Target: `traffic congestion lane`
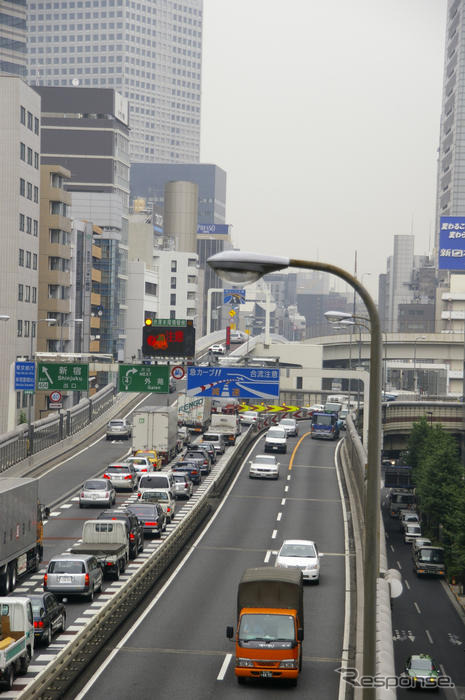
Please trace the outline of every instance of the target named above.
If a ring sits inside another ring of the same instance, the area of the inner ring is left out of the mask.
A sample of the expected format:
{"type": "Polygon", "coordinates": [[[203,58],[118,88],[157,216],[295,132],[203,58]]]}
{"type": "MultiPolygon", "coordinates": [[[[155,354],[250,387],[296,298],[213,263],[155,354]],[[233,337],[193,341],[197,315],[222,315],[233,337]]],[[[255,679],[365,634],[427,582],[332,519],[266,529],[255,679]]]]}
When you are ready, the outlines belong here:
{"type": "MultiPolygon", "coordinates": [[[[116,698],[123,698],[136,688],[141,698],[152,698],[154,678],[158,694],[182,699],[188,691],[192,698],[216,697],[229,698],[247,696],[247,691],[259,696],[273,692],[290,692],[286,684],[254,684],[253,691],[238,687],[228,655],[234,653],[234,645],[225,638],[225,626],[235,623],[237,584],[245,567],[263,565],[275,545],[274,530],[284,537],[308,538],[313,526],[311,508],[301,508],[289,532],[284,522],[277,523],[285,488],[291,482],[285,477],[277,481],[255,481],[248,478],[248,459],[208,528],[191,549],[189,557],[180,564],[179,572],[156,598],[140,625],[119,644],[118,649],[104,664],[101,675],[93,681],[89,690],[75,697],[98,698],[109,692],[116,698]],[[255,503],[253,510],[243,505],[251,500],[255,503]]],[[[344,616],[343,595],[332,596],[323,586],[306,585],[304,590],[306,626],[306,640],[304,644],[304,670],[297,689],[291,691],[299,697],[313,695],[324,700],[333,700],[337,696],[339,680],[333,669],[340,663],[342,643],[342,623],[344,616]],[[320,653],[318,643],[321,638],[324,654],[320,653]],[[338,638],[334,636],[336,629],[340,630],[338,638]]],[[[321,470],[313,470],[307,474],[317,492],[321,470]]],[[[344,591],[344,571],[333,584],[344,591]]],[[[326,447],[327,466],[332,463],[334,449],[326,447]]],[[[313,462],[311,442],[306,460],[313,462]]],[[[293,503],[286,503],[286,508],[293,509],[293,503]]],[[[263,452],[260,444],[254,451],[263,452]]],[[[330,526],[338,526],[332,518],[330,526]]],[[[323,453],[320,449],[319,464],[323,453]]]]}
{"type": "MultiPolygon", "coordinates": [[[[432,578],[418,578],[413,570],[411,555],[411,545],[404,543],[398,519],[391,518],[384,507],[383,512],[386,535],[386,544],[389,566],[402,572],[403,594],[392,602],[392,620],[396,674],[402,673],[407,658],[412,654],[423,653],[430,654],[465,697],[465,666],[464,662],[465,630],[463,622],[440,580],[432,578]]],[[[459,690],[451,689],[440,689],[439,697],[460,699],[459,690]]],[[[408,697],[408,691],[401,688],[398,692],[398,698],[408,697]]]]}

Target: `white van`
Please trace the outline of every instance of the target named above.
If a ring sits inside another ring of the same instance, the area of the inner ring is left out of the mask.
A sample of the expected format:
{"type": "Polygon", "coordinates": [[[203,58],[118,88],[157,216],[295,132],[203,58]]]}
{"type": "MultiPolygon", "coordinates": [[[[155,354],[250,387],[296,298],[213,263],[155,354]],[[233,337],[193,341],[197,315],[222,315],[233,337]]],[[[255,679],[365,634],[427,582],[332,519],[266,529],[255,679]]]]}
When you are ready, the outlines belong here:
{"type": "Polygon", "coordinates": [[[202,441],[209,442],[213,444],[215,451],[219,454],[224,454],[225,450],[225,443],[223,434],[209,431],[204,433],[202,437],[202,441]]]}
{"type": "Polygon", "coordinates": [[[278,425],[279,426],[274,426],[269,429],[266,434],[265,439],[264,452],[280,452],[287,453],[287,434],[283,427],[278,425]]]}
{"type": "Polygon", "coordinates": [[[140,498],[143,491],[165,489],[170,490],[173,495],[175,490],[173,473],[170,471],[164,471],[141,476],[138,488],[138,498],[140,498]]]}

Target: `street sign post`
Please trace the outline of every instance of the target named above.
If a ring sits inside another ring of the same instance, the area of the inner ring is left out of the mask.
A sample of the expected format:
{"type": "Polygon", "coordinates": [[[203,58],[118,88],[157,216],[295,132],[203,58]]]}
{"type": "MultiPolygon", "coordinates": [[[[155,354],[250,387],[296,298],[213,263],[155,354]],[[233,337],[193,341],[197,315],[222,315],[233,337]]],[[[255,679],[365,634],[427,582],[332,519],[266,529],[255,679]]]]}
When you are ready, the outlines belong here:
{"type": "Polygon", "coordinates": [[[137,365],[121,364],[119,367],[119,374],[118,387],[120,392],[140,392],[163,393],[169,393],[169,378],[170,368],[166,365],[137,365]]]}
{"type": "Polygon", "coordinates": [[[187,367],[187,391],[189,395],[218,397],[247,398],[253,398],[257,400],[267,400],[279,397],[279,386],[280,372],[279,368],[249,368],[213,367],[201,366],[201,367],[187,367]]]}
{"type": "Polygon", "coordinates": [[[56,390],[61,392],[66,391],[88,391],[88,364],[74,363],[38,363],[37,378],[37,390],[51,391],[56,390]]]}
{"type": "Polygon", "coordinates": [[[21,391],[19,390],[34,392],[35,388],[35,362],[31,361],[15,361],[15,391],[21,391]]]}

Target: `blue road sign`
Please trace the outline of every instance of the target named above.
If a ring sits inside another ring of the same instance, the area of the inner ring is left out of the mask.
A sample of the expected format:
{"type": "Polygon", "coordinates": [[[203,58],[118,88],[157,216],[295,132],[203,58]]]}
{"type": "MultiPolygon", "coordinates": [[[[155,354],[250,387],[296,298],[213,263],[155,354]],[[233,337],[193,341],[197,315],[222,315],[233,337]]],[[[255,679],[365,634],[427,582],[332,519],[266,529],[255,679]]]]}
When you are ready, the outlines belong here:
{"type": "Polygon", "coordinates": [[[449,270],[465,270],[465,217],[459,217],[454,216],[450,217],[440,217],[440,235],[438,255],[438,268],[449,270]]]}
{"type": "Polygon", "coordinates": [[[224,289],[224,303],[239,304],[246,304],[246,293],[245,289],[224,289]]]}
{"type": "Polygon", "coordinates": [[[31,391],[35,391],[35,362],[29,361],[15,361],[15,391],[24,390],[31,391]]]}
{"type": "Polygon", "coordinates": [[[267,400],[279,397],[279,388],[280,370],[276,368],[225,368],[203,366],[199,367],[187,367],[187,391],[189,395],[229,398],[252,398],[256,400],[263,399],[267,400]]]}

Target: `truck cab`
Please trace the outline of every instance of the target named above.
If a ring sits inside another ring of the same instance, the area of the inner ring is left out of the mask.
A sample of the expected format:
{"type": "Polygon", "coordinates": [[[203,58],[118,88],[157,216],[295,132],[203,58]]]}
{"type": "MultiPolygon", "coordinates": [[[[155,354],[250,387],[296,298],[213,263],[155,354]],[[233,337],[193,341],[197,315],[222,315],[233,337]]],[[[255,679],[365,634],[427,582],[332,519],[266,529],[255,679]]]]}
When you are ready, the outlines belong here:
{"type": "Polygon", "coordinates": [[[312,417],[312,424],[311,439],[320,438],[334,440],[338,439],[340,434],[340,426],[337,413],[325,411],[314,411],[312,417]]]}
{"type": "Polygon", "coordinates": [[[8,691],[12,688],[15,676],[26,673],[32,656],[34,644],[34,627],[31,601],[25,597],[0,597],[0,682],[8,691]]]}

